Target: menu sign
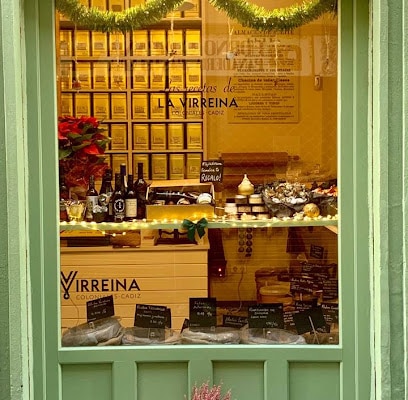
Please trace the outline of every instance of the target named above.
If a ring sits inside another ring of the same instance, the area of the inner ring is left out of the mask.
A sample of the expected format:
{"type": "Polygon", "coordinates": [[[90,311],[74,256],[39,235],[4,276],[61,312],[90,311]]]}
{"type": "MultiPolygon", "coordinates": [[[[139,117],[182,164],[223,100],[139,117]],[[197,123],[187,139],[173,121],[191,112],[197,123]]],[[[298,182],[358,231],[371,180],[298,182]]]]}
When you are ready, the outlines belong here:
{"type": "Polygon", "coordinates": [[[216,298],[190,298],[189,307],[189,328],[216,327],[216,298]]]}
{"type": "Polygon", "coordinates": [[[223,160],[208,160],[206,161],[202,161],[201,165],[200,176],[200,183],[215,182],[221,183],[223,179],[223,168],[224,164],[223,160]]]}
{"type": "Polygon", "coordinates": [[[113,316],[115,315],[114,308],[113,295],[108,296],[89,301],[86,303],[87,315],[87,322],[91,322],[97,320],[113,316]]]}
{"type": "Polygon", "coordinates": [[[283,303],[272,303],[270,304],[261,304],[250,306],[248,310],[248,322],[249,328],[271,328],[284,329],[283,303]]]}
{"type": "Polygon", "coordinates": [[[140,304],[136,304],[135,316],[134,321],[134,326],[138,327],[149,328],[165,328],[168,317],[168,311],[167,307],[163,306],[152,305],[140,304]]]}

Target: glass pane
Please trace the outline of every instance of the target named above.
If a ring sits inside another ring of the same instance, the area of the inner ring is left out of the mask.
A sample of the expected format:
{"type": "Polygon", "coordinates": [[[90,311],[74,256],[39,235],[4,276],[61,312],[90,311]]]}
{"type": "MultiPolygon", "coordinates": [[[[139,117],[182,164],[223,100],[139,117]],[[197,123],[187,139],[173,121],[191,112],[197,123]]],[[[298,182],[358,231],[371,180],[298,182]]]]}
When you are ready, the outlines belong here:
{"type": "MultiPolygon", "coordinates": [[[[93,32],[77,27],[65,17],[59,18],[58,71],[61,219],[61,320],[62,346],[231,343],[254,344],[338,344],[337,141],[337,18],[328,13],[311,22],[288,32],[258,30],[232,19],[207,3],[194,1],[191,9],[171,12],[158,24],[123,34],[93,32]]],[[[273,6],[288,7],[294,3],[284,0],[273,6]]],[[[256,1],[259,6],[270,7],[267,1],[256,1]]]]}

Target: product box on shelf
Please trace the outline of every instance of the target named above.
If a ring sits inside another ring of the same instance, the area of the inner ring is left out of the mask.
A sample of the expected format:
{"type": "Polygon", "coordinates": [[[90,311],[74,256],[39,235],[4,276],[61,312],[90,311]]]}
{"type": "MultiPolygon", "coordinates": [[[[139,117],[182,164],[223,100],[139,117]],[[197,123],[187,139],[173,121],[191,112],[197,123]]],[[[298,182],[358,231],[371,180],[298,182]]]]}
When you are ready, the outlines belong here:
{"type": "MultiPolygon", "coordinates": [[[[193,198],[205,193],[210,195],[214,200],[214,187],[212,183],[200,183],[198,179],[183,179],[181,180],[153,180],[147,191],[147,199],[150,201],[155,197],[161,198],[168,197],[170,202],[174,202],[172,198],[173,196],[175,201],[178,197],[183,198],[183,194],[187,198],[193,198]]],[[[215,213],[214,205],[211,203],[200,204],[190,199],[190,204],[152,204],[148,204],[146,208],[146,215],[148,220],[179,220],[188,219],[192,221],[204,218],[213,218],[215,213]]],[[[162,203],[167,202],[162,200],[162,203]]]]}

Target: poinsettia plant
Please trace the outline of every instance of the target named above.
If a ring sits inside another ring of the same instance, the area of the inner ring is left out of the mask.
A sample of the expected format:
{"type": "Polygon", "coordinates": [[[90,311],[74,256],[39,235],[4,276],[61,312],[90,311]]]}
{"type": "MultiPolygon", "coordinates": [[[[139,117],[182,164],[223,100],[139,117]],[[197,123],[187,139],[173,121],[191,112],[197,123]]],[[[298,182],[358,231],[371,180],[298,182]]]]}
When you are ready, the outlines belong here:
{"type": "Polygon", "coordinates": [[[65,183],[70,187],[87,187],[89,182],[89,178],[92,174],[97,178],[101,177],[108,165],[105,162],[105,158],[103,155],[110,140],[108,136],[104,134],[105,130],[100,127],[100,122],[95,118],[91,116],[71,117],[73,116],[62,116],[58,118],[58,132],[59,152],[60,168],[62,168],[65,176],[65,183]]]}

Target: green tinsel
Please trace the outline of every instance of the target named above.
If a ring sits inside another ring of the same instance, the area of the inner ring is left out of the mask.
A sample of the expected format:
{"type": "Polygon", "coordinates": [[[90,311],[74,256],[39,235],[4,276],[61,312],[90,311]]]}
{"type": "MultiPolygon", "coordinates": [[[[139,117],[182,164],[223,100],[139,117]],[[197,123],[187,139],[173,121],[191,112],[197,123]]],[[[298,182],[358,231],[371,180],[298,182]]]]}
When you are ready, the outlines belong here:
{"type": "MultiPolygon", "coordinates": [[[[159,21],[182,4],[185,0],[148,0],[145,5],[129,8],[121,12],[101,11],[95,8],[85,7],[76,0],[56,0],[56,9],[77,25],[94,31],[111,32],[123,32],[145,28],[159,21]]],[[[262,7],[252,4],[245,0],[208,0],[214,7],[225,12],[229,18],[236,20],[243,26],[262,31],[288,32],[298,27],[313,21],[325,13],[336,11],[337,0],[314,0],[284,8],[276,9],[269,11],[262,7]]]]}

